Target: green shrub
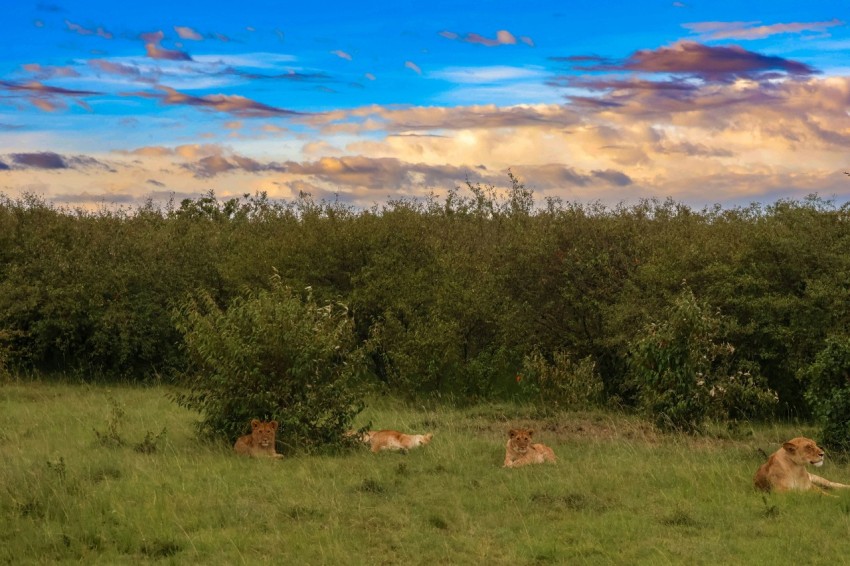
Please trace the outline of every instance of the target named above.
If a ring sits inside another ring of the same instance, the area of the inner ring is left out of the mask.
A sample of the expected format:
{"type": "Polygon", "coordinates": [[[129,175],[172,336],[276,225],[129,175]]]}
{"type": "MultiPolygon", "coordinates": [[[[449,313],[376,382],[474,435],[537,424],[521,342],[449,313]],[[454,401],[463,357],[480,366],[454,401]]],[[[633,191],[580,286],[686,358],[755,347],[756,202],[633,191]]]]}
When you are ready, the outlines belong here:
{"type": "Polygon", "coordinates": [[[846,452],[850,451],[850,337],[842,336],[828,338],[824,347],[815,357],[814,361],[800,372],[800,377],[807,385],[806,398],[822,427],[819,440],[825,447],[846,452]]]}
{"type": "Polygon", "coordinates": [[[556,352],[551,361],[536,351],[524,357],[521,370],[516,379],[521,388],[537,398],[541,404],[551,408],[583,408],[600,404],[604,386],[593,359],[588,356],[576,362],[567,352],[556,352]]]}
{"type": "Polygon", "coordinates": [[[208,293],[199,291],[175,312],[175,324],[183,335],[189,367],[183,379],[189,391],[176,397],[179,404],[202,413],[200,429],[204,433],[233,440],[245,432],[251,418],[276,419],[280,424],[278,438],[284,445],[313,446],[337,441],[363,406],[355,386],[363,365],[362,349],[356,343],[347,309],[339,304],[318,305],[307,288],[302,296],[287,287],[276,274],[267,290],[247,291],[233,300],[227,309],[220,308],[208,293]]]}
{"type": "Polygon", "coordinates": [[[698,301],[691,290],[686,286],[667,309],[661,322],[648,324],[641,336],[632,344],[631,371],[642,407],[659,427],[697,433],[708,418],[731,420],[736,418],[761,416],[771,409],[776,401],[775,394],[763,385],[763,379],[747,370],[733,367],[734,346],[720,341],[722,319],[719,315],[711,313],[708,306],[698,301]]]}

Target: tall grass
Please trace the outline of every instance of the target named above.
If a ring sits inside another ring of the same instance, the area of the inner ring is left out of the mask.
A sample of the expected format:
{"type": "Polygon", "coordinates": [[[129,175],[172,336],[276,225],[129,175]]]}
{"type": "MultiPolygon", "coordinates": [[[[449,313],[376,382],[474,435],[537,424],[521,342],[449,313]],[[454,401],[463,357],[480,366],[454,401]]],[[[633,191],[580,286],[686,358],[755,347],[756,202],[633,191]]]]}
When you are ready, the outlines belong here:
{"type": "MultiPolygon", "coordinates": [[[[289,454],[282,462],[237,458],[228,447],[196,442],[194,416],[168,401],[166,389],[12,382],[0,390],[0,562],[14,564],[68,563],[291,564],[523,564],[546,563],[597,564],[698,564],[843,563],[850,554],[850,492],[828,497],[814,494],[762,495],[752,490],[751,477],[764,456],[781,441],[813,430],[792,424],[745,428],[734,437],[726,433],[702,438],[662,434],[640,420],[622,414],[598,412],[546,414],[526,406],[490,404],[468,408],[414,407],[386,399],[375,400],[358,418],[358,423],[417,432],[434,431],[432,444],[404,455],[356,449],[336,454],[289,454]],[[534,426],[537,439],[554,447],[559,463],[509,470],[501,468],[506,430],[517,425],[534,426]]],[[[850,465],[830,460],[818,473],[836,481],[850,482],[850,465]]]]}

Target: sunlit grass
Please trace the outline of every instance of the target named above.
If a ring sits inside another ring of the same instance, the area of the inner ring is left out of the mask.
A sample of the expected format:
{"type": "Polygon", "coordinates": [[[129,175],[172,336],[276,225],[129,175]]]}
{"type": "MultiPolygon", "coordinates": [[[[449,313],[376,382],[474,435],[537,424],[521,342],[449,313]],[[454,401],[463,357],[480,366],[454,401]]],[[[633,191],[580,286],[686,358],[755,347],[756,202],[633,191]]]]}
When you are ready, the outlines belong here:
{"type": "MultiPolygon", "coordinates": [[[[282,462],[236,458],[228,447],[196,442],[193,426],[196,417],[168,400],[165,389],[17,383],[0,388],[0,563],[135,563],[147,561],[208,564],[555,564],[700,564],[843,563],[850,554],[850,492],[828,497],[811,494],[761,496],[751,488],[752,475],[763,458],[758,450],[773,451],[780,440],[812,432],[811,427],[788,425],[745,427],[733,438],[718,435],[700,438],[660,434],[637,418],[616,413],[593,412],[544,415],[529,407],[491,404],[468,408],[410,407],[392,400],[375,400],[356,423],[436,434],[430,446],[408,452],[372,454],[365,449],[335,454],[289,454],[282,462]],[[507,429],[519,425],[536,427],[536,439],[555,448],[559,463],[509,470],[501,468],[507,429]],[[121,443],[104,443],[95,431],[106,432],[116,406],[124,411],[116,429],[121,443]],[[151,454],[134,450],[148,433],[156,434],[167,431],[151,454]]],[[[831,460],[818,473],[837,481],[850,482],[849,465],[831,460]]]]}

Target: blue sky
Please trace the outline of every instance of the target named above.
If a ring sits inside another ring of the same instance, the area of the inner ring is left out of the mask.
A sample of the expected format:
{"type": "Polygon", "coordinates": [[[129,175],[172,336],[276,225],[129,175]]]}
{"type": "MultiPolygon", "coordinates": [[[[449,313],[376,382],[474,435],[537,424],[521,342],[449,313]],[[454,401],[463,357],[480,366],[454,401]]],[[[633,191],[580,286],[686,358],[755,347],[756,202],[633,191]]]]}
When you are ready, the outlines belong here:
{"type": "Polygon", "coordinates": [[[7,7],[0,25],[6,45],[0,53],[0,191],[13,198],[31,192],[56,202],[85,207],[197,196],[212,189],[222,197],[264,191],[274,198],[293,198],[301,191],[366,207],[393,198],[442,193],[469,180],[503,187],[509,168],[541,197],[612,203],[667,196],[697,206],[719,203],[732,205],[817,194],[846,202],[850,181],[842,172],[850,166],[850,32],[847,7],[835,2],[636,1],[632,2],[428,2],[308,3],[260,2],[229,3],[148,1],[144,3],[21,1],[7,7]]]}

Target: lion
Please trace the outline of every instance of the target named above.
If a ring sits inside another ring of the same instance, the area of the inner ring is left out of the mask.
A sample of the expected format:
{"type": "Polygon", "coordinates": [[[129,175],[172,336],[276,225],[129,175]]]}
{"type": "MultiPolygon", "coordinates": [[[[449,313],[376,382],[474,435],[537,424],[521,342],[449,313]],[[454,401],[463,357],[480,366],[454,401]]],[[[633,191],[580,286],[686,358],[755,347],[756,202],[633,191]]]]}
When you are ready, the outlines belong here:
{"type": "Polygon", "coordinates": [[[383,450],[400,450],[405,452],[409,449],[429,444],[433,437],[433,433],[419,434],[407,434],[392,430],[382,430],[378,431],[369,431],[361,437],[364,443],[369,443],[373,454],[383,450]]]}
{"type": "Polygon", "coordinates": [[[543,463],[547,461],[556,462],[556,456],[551,448],[543,444],[530,442],[534,433],[533,429],[521,429],[513,429],[509,431],[509,438],[506,445],[506,451],[504,467],[513,468],[531,464],[543,463]]]}
{"type": "Polygon", "coordinates": [[[252,432],[237,439],[234,445],[234,449],[237,454],[245,455],[253,457],[267,457],[279,459],[284,457],[280,454],[276,453],[275,446],[275,438],[278,427],[278,422],[274,420],[267,422],[252,418],[251,422],[252,432]]]}
{"type": "Polygon", "coordinates": [[[850,485],[832,482],[807,471],[805,465],[810,464],[819,467],[824,463],[824,452],[813,440],[803,437],[796,437],[784,443],[781,448],[771,455],[766,462],[759,467],[754,477],[754,484],[756,488],[764,491],[815,490],[823,493],[822,488],[850,488],[850,485]]]}

